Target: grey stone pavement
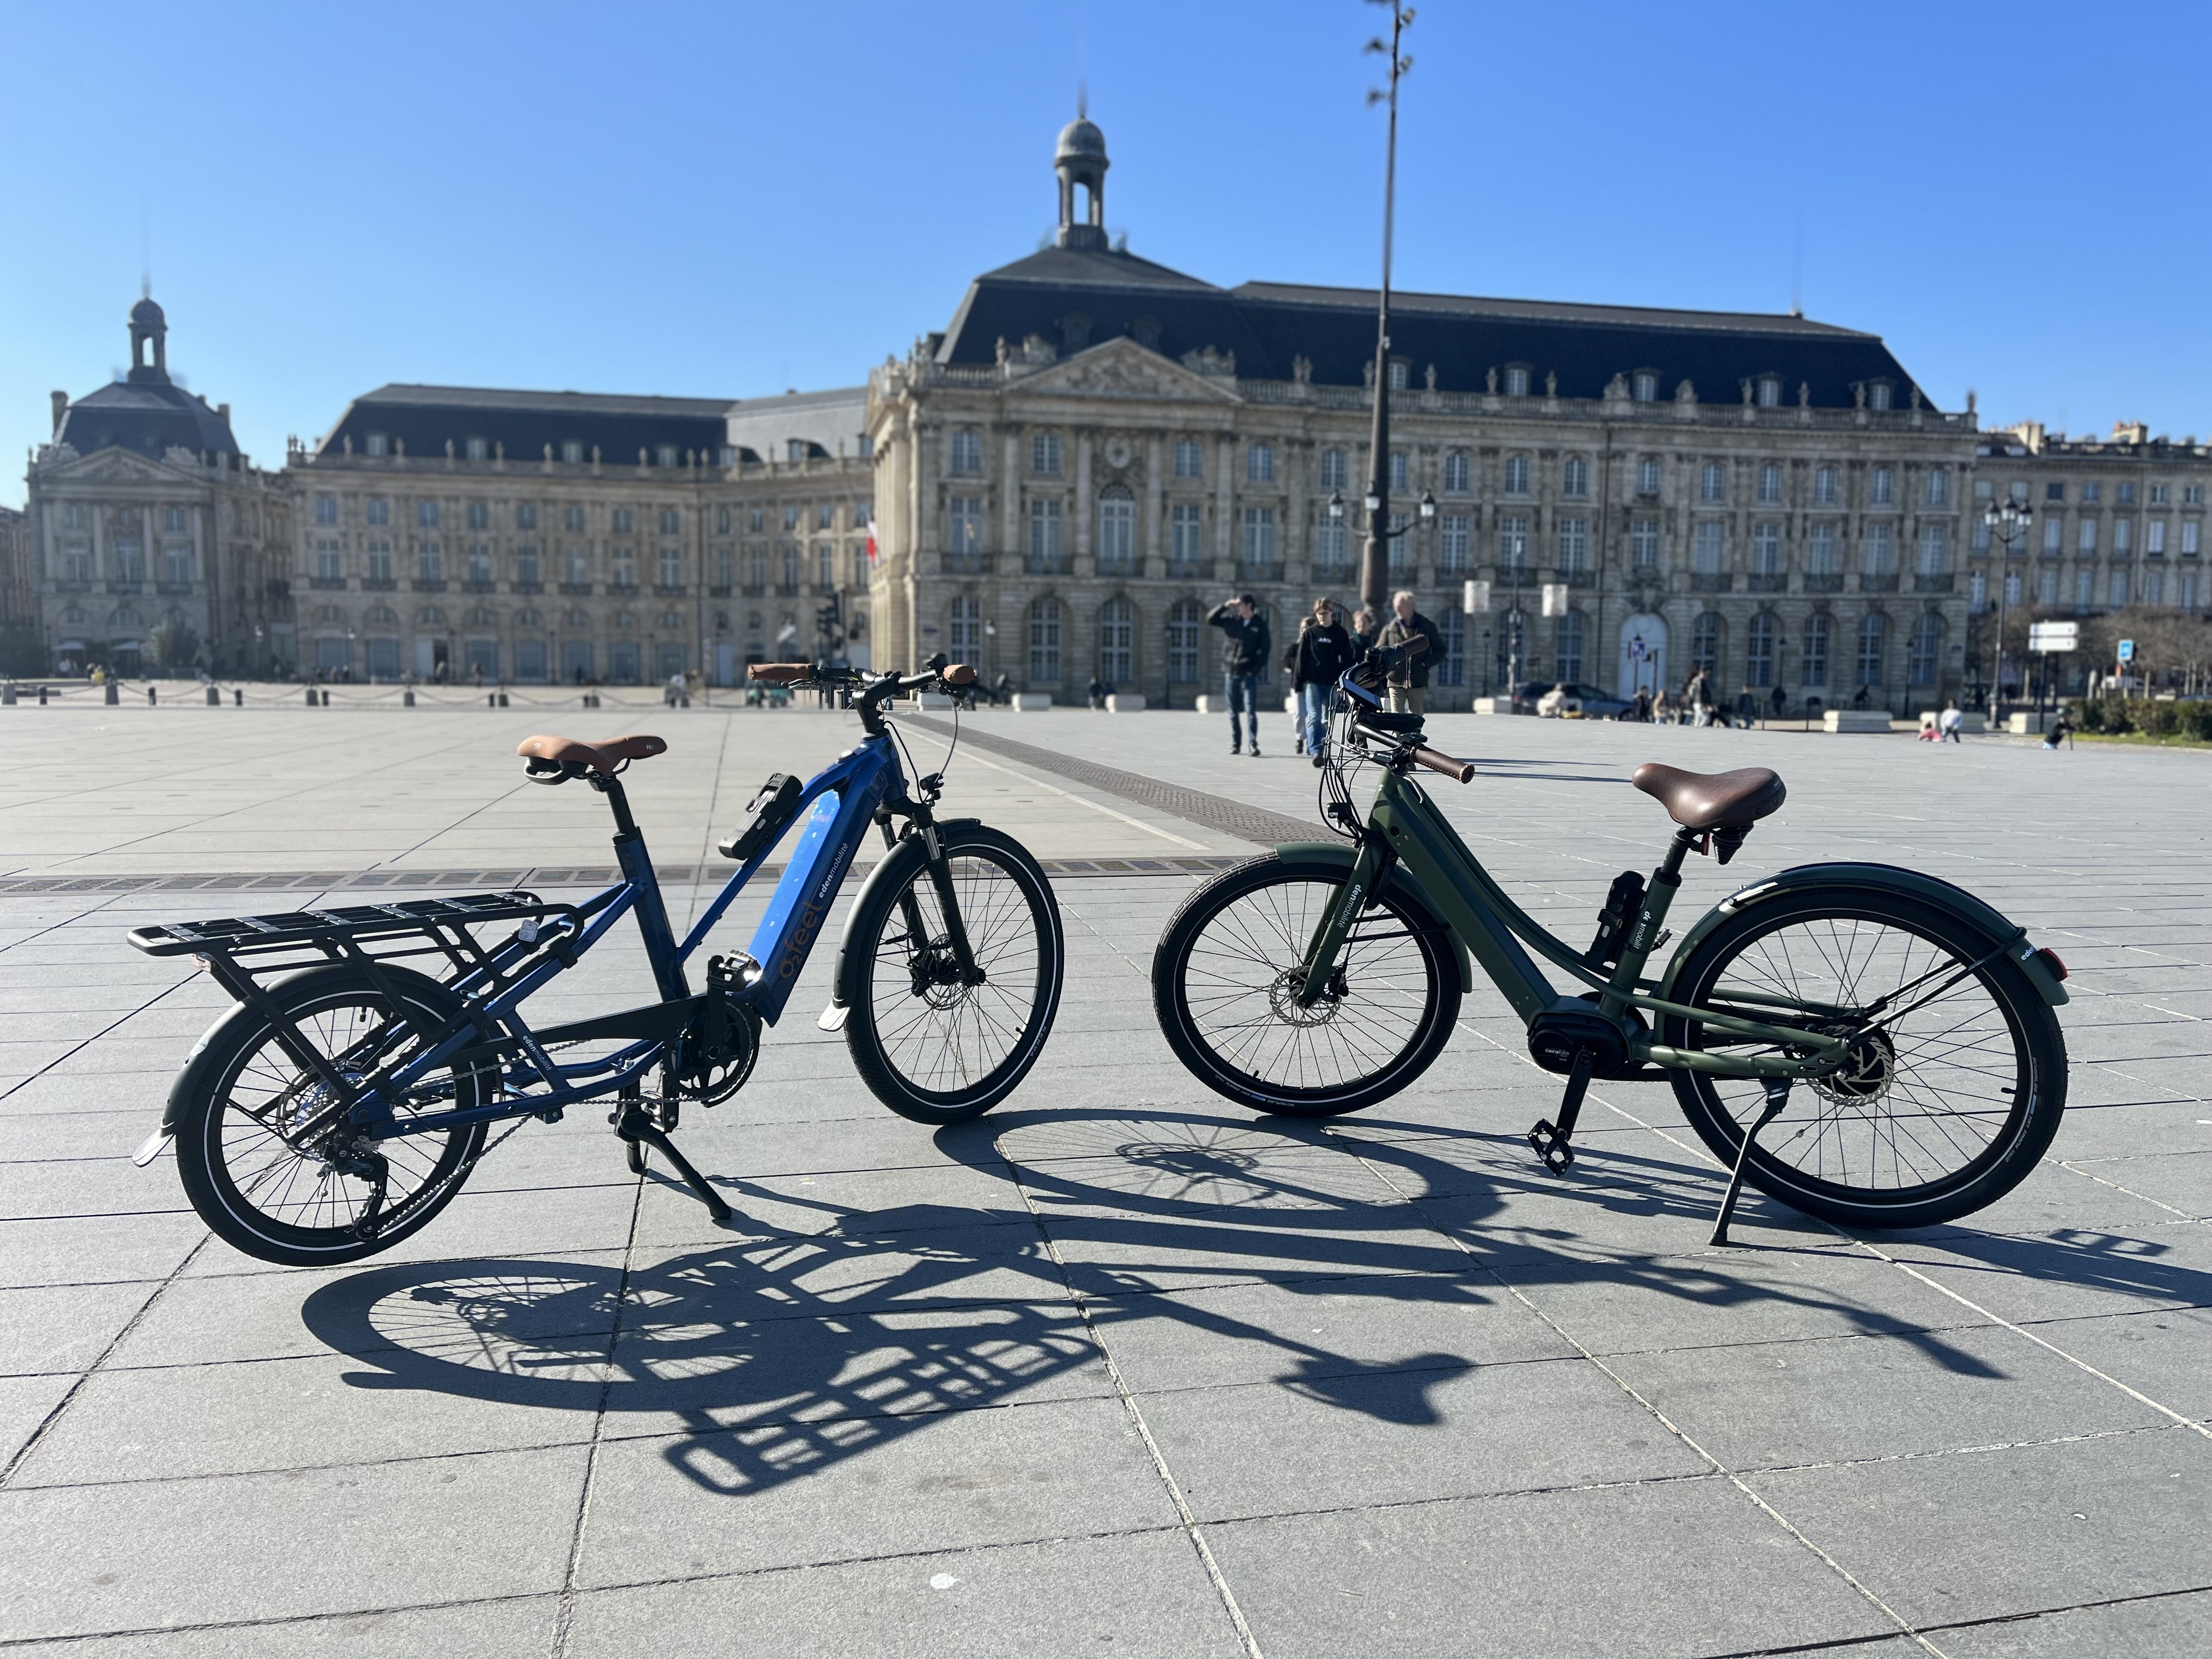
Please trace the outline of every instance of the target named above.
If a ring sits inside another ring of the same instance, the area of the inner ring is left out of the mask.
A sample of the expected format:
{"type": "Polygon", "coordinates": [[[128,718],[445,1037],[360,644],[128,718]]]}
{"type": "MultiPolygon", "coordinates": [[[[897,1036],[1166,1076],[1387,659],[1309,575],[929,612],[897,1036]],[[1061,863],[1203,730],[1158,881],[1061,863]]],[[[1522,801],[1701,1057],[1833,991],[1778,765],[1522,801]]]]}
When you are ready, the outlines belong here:
{"type": "MultiPolygon", "coordinates": [[[[1692,860],[1686,917],[1771,868],[1820,857],[1875,858],[1926,868],[1984,894],[2070,964],[2071,1108],[2048,1162],[2011,1197],[1957,1225],[1855,1239],[1753,1197],[1729,1250],[1704,1244],[1721,1181],[1662,1087],[1599,1086],[1572,1179],[1544,1176],[1519,1138],[1558,1098],[1494,993],[1474,994],[1443,1059],[1402,1097],[1321,1127],[1259,1120],[1196,1088],[1157,1036],[1146,975],[1163,921],[1209,864],[1255,848],[1218,829],[976,747],[954,761],[947,805],[1002,824],[1058,866],[1070,939],[1069,993],[1042,1063],[1017,1097],[977,1124],[933,1134],[880,1109],[811,1017],[827,999],[823,951],[741,1096],[688,1118],[680,1139],[738,1212],[726,1231],[656,1175],[635,1180],[596,1112],[521,1130],[423,1235],[348,1269],[276,1271],[211,1241],[183,1202],[172,1164],[127,1162],[220,994],[206,978],[122,945],[135,922],[291,908],[366,882],[386,890],[608,863],[603,804],[583,790],[526,787],[511,749],[528,732],[660,730],[674,748],[633,771],[637,811],[663,864],[696,866],[768,771],[812,769],[855,738],[848,718],[812,711],[307,708],[9,708],[0,727],[0,1648],[76,1656],[288,1655],[2203,1655],[2212,1635],[2212,933],[2205,842],[2212,766],[2205,755],[1440,716],[1437,740],[1486,764],[1474,785],[1435,791],[1506,885],[1578,943],[1613,872],[1653,861],[1664,815],[1624,781],[1636,761],[1775,765],[1792,793],[1728,871],[1692,860]]],[[[1211,718],[978,714],[969,728],[1308,820],[1315,778],[1271,717],[1267,759],[1231,761],[1211,718]]],[[[617,934],[542,1010],[605,1009],[648,995],[639,955],[617,934]]],[[[742,944],[758,897],[740,901],[724,936],[742,944]]],[[[923,770],[944,742],[914,731],[923,770]]]]}

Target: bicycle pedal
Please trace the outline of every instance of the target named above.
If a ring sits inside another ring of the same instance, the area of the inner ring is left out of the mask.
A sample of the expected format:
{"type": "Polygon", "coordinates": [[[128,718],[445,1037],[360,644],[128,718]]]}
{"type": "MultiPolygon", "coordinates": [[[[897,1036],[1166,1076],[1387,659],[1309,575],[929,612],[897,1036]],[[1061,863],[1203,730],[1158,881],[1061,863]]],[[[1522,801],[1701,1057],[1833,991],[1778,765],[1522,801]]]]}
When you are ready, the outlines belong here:
{"type": "Polygon", "coordinates": [[[1575,1161],[1575,1152],[1570,1142],[1549,1120],[1540,1120],[1528,1133],[1526,1139],[1542,1164],[1552,1174],[1563,1176],[1570,1170],[1575,1161]]]}

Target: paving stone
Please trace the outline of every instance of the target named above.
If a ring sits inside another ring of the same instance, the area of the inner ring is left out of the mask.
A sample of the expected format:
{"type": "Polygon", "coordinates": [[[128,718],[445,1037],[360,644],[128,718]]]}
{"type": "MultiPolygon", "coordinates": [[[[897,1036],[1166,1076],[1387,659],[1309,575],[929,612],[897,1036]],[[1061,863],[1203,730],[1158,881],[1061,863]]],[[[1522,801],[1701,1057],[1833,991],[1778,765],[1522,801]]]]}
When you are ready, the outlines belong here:
{"type": "Polygon", "coordinates": [[[471,1606],[416,1608],[310,1617],[258,1625],[227,1624],[194,1630],[27,1643],[10,1650],[42,1659],[413,1659],[428,1653],[466,1654],[472,1659],[539,1659],[550,1650],[558,1610],[558,1596],[548,1593],[471,1606]]]}
{"type": "Polygon", "coordinates": [[[2050,1613],[1973,1627],[1941,1631],[1935,1638],[1951,1659],[2066,1659],[2081,1655],[2125,1655],[2130,1659],[2200,1659],[2212,1637],[2212,1591],[2198,1591],[2050,1613]]]}

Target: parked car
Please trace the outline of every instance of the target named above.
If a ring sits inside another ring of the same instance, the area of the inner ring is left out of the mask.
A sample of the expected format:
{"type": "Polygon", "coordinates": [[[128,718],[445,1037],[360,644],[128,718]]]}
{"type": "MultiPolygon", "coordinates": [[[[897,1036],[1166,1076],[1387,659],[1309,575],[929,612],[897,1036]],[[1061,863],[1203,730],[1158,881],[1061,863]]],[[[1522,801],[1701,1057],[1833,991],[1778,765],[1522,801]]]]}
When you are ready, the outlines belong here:
{"type": "Polygon", "coordinates": [[[1581,683],[1529,682],[1519,689],[1519,700],[1531,703],[1541,703],[1547,695],[1555,691],[1560,694],[1559,707],[1563,712],[1578,712],[1589,719],[1615,719],[1629,710],[1631,702],[1598,687],[1581,683]]]}

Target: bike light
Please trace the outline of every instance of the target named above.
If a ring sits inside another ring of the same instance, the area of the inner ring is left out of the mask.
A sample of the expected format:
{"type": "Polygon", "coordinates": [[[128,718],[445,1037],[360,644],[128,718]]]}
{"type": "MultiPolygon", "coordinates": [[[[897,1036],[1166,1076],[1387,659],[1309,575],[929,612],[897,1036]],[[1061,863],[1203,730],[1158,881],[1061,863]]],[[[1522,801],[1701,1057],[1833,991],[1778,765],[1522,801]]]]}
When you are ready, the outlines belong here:
{"type": "Polygon", "coordinates": [[[2063,961],[2055,951],[2048,947],[2041,947],[2034,953],[2044,963],[2056,979],[2063,982],[2068,977],[2068,971],[2063,961]]]}

